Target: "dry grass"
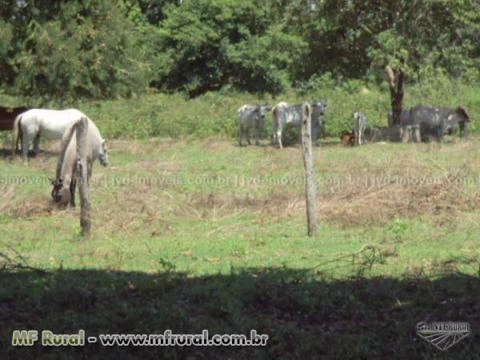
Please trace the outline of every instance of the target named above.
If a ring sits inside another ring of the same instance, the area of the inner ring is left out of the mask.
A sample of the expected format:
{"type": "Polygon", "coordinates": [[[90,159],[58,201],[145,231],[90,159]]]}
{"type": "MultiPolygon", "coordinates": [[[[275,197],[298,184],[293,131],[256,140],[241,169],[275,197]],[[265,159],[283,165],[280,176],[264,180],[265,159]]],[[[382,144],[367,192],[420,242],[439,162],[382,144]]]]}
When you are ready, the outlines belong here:
{"type": "MultiPolygon", "coordinates": [[[[329,169],[348,181],[320,185],[318,189],[318,212],[322,221],[343,226],[357,225],[384,224],[397,217],[410,218],[427,215],[435,222],[442,222],[456,219],[460,215],[480,208],[480,192],[467,193],[463,184],[465,180],[476,176],[475,162],[469,167],[443,169],[433,161],[425,163],[419,160],[418,151],[430,151],[432,144],[408,148],[405,152],[379,154],[372,146],[371,151],[380,157],[370,157],[361,162],[347,157],[341,161],[333,161],[330,156],[342,146],[333,146],[320,150],[317,159],[317,168],[320,174],[329,174],[329,169]],[[408,174],[416,179],[425,181],[409,183],[408,174]]],[[[149,143],[128,142],[119,140],[112,143],[110,147],[111,151],[138,155],[159,154],[150,160],[146,156],[125,166],[120,163],[94,175],[100,179],[94,190],[94,194],[103,200],[96,207],[97,219],[111,229],[118,229],[132,233],[140,228],[152,226],[154,232],[173,231],[167,219],[220,220],[250,212],[260,218],[281,221],[286,218],[304,217],[305,209],[302,185],[263,184],[247,185],[242,191],[214,190],[206,193],[193,188],[185,193],[180,184],[150,184],[134,183],[124,186],[102,185],[102,177],[142,171],[147,175],[175,175],[189,163],[175,152],[164,155],[173,145],[171,140],[156,141],[149,143]],[[118,209],[113,217],[109,209],[118,209]]],[[[233,156],[238,156],[238,151],[256,151],[260,154],[253,166],[257,166],[256,173],[261,176],[295,169],[300,172],[299,149],[291,147],[281,151],[268,147],[246,149],[236,149],[231,142],[208,139],[193,144],[203,151],[218,153],[230,151],[233,156]]],[[[18,189],[13,186],[5,186],[1,189],[0,202],[0,212],[14,217],[47,216],[56,211],[52,205],[45,189],[45,194],[23,199],[15,199],[18,189]]],[[[46,153],[33,163],[36,169],[48,173],[54,164],[50,153],[46,153]]],[[[460,142],[449,147],[437,147],[435,151],[471,151],[473,144],[460,142]]],[[[177,145],[182,148],[193,146],[185,141],[177,145]]]]}
{"type": "Polygon", "coordinates": [[[41,216],[49,216],[60,211],[51,201],[45,201],[45,198],[41,196],[36,196],[32,198],[18,200],[14,200],[16,195],[16,191],[15,186],[10,185],[2,188],[0,188],[1,195],[0,196],[0,213],[7,216],[17,218],[25,218],[41,216]]]}
{"type": "Polygon", "coordinates": [[[451,185],[447,177],[438,184],[401,184],[393,181],[384,185],[372,188],[359,185],[345,186],[338,194],[327,196],[323,201],[319,200],[321,216],[331,222],[346,225],[380,224],[385,223],[396,217],[412,218],[426,214],[433,218],[446,218],[455,219],[459,213],[471,211],[480,208],[480,194],[472,194],[468,195],[457,187],[451,185]]]}

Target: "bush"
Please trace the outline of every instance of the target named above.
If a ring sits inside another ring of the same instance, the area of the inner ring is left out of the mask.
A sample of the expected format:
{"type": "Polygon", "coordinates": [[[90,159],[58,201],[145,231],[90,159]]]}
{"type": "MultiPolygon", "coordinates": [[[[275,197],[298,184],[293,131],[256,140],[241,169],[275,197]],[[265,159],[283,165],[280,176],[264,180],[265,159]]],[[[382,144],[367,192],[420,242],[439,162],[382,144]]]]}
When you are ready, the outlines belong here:
{"type": "MultiPolygon", "coordinates": [[[[268,96],[260,96],[228,90],[207,93],[194,99],[188,99],[180,94],[151,94],[131,99],[84,102],[75,105],[88,114],[99,126],[103,135],[109,138],[131,138],[142,139],[150,137],[195,138],[203,138],[213,136],[220,136],[235,139],[238,135],[236,110],[242,105],[248,103],[267,103],[272,106],[281,101],[292,103],[321,99],[327,102],[326,123],[326,136],[338,137],[343,130],[353,129],[353,112],[362,110],[367,116],[371,126],[387,126],[387,114],[390,110],[390,99],[388,89],[365,83],[353,82],[335,86],[332,82],[316,80],[309,90],[291,90],[276,98],[268,96]]],[[[444,79],[436,83],[429,81],[420,82],[412,86],[407,86],[404,107],[408,108],[420,104],[444,105],[453,107],[461,105],[467,107],[472,118],[472,131],[476,131],[478,127],[474,114],[480,110],[480,100],[478,87],[455,83],[444,79]]],[[[271,115],[269,113],[265,137],[270,139],[271,129],[271,115]]],[[[297,135],[293,134],[285,134],[293,141],[297,135]]]]}

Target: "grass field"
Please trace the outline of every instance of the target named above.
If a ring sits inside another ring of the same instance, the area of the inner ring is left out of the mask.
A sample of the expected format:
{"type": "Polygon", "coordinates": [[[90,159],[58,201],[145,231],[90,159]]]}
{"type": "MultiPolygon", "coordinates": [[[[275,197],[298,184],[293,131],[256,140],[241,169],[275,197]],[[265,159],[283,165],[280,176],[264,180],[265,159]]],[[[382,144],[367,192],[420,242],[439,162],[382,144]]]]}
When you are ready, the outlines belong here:
{"type": "Polygon", "coordinates": [[[306,236],[303,171],[300,149],[294,145],[281,151],[270,146],[239,148],[234,141],[217,138],[190,141],[166,139],[110,141],[110,168],[95,165],[91,193],[93,205],[93,238],[86,240],[79,236],[79,209],[60,210],[51,205],[49,178],[54,176],[58,144],[51,144],[26,167],[19,160],[11,162],[6,155],[0,160],[0,263],[3,267],[0,273],[0,359],[110,359],[134,359],[313,358],[371,359],[396,358],[478,358],[480,317],[480,252],[479,248],[480,198],[480,151],[477,136],[463,142],[451,137],[444,144],[373,144],[356,149],[342,147],[331,138],[315,149],[320,227],[314,238],[306,236]],[[25,328],[71,333],[84,328],[87,334],[114,333],[163,333],[167,328],[177,333],[246,333],[253,329],[270,336],[266,348],[161,348],[102,348],[98,344],[77,348],[15,348],[10,346],[12,330],[25,328]],[[443,353],[415,335],[415,325],[422,321],[469,321],[474,335],[443,353]]]}

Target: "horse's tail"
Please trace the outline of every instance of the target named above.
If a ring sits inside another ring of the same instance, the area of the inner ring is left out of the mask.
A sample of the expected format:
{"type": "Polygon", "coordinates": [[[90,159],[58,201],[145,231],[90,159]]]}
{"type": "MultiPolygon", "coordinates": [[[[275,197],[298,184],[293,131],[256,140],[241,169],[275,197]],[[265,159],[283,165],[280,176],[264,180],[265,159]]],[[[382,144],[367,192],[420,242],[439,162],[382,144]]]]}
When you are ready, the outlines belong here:
{"type": "Polygon", "coordinates": [[[16,157],[15,156],[18,142],[18,138],[21,131],[20,126],[21,126],[21,122],[22,114],[20,114],[16,116],[16,117],[13,124],[12,139],[12,158],[16,157]]]}
{"type": "Polygon", "coordinates": [[[70,143],[76,129],[76,125],[78,121],[76,121],[70,125],[65,131],[62,137],[61,148],[60,155],[57,164],[56,175],[56,179],[59,179],[61,177],[62,171],[67,151],[68,146],[70,143]]]}

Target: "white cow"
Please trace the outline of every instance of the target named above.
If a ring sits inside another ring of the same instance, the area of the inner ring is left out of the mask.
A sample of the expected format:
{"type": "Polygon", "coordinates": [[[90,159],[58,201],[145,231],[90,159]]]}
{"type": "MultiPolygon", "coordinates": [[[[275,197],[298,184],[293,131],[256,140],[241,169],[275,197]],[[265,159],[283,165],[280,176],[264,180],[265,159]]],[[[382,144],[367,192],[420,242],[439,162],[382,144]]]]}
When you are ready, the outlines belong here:
{"type": "Polygon", "coordinates": [[[364,134],[366,129],[368,125],[368,120],[365,114],[361,112],[355,112],[353,116],[354,120],[354,127],[355,145],[362,145],[364,142],[364,134]]]}
{"type": "MultiPolygon", "coordinates": [[[[278,143],[279,149],[283,148],[282,139],[282,133],[285,127],[289,125],[296,127],[301,127],[303,118],[303,104],[290,105],[285,102],[280,102],[272,109],[273,119],[273,131],[272,138],[274,145],[278,143]]],[[[312,112],[311,117],[311,121],[312,141],[315,142],[320,137],[324,124],[324,116],[326,109],[326,104],[321,101],[316,101],[311,103],[312,112]]]]}
{"type": "Polygon", "coordinates": [[[265,126],[265,122],[266,112],[271,109],[267,105],[251,105],[247,104],[240,107],[237,111],[238,116],[239,132],[239,143],[242,147],[242,138],[245,137],[250,146],[250,131],[254,129],[256,141],[256,145],[260,145],[259,144],[260,135],[263,130],[265,126]]]}

